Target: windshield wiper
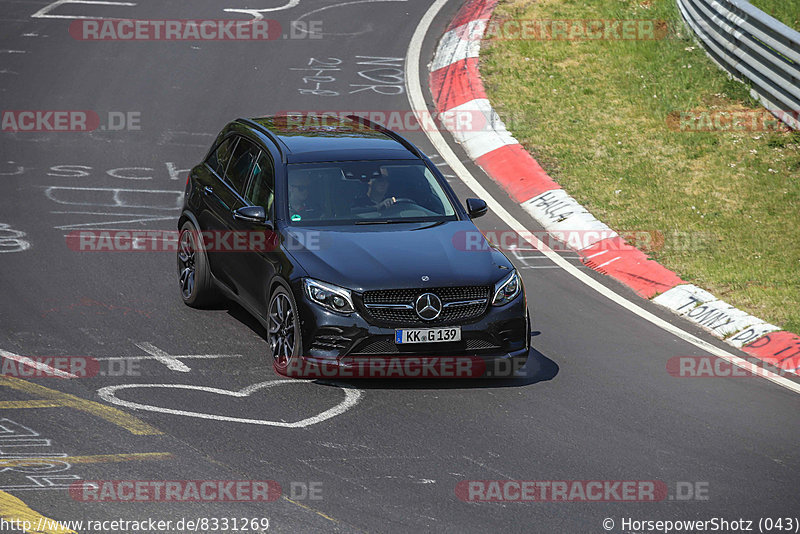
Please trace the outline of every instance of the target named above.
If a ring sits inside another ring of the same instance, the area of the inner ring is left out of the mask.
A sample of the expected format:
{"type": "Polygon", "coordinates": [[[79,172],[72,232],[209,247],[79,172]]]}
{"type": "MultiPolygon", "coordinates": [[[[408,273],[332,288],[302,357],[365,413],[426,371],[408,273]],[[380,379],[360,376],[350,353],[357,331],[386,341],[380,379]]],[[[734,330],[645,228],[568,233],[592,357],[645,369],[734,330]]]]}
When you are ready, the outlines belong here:
{"type": "Polygon", "coordinates": [[[437,221],[430,221],[415,219],[372,219],[370,220],[363,220],[355,221],[355,225],[378,224],[391,224],[414,223],[435,222],[437,221]]]}

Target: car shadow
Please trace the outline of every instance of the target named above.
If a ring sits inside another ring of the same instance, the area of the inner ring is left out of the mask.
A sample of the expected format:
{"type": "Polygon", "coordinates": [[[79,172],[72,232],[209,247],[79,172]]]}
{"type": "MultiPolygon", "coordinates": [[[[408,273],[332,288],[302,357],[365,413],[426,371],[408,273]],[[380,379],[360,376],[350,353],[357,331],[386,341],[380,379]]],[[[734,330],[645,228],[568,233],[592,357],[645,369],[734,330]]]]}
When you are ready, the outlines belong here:
{"type": "Polygon", "coordinates": [[[267,330],[257,319],[244,308],[236,302],[230,300],[216,309],[226,310],[229,315],[250,329],[254,333],[263,339],[266,344],[267,340],[267,330]]]}
{"type": "Polygon", "coordinates": [[[557,363],[531,346],[526,364],[511,377],[493,378],[395,378],[314,379],[314,383],[321,385],[340,387],[350,387],[364,390],[373,389],[397,390],[406,389],[462,389],[485,388],[507,388],[529,386],[540,382],[552,380],[559,373],[559,367],[557,363]]]}

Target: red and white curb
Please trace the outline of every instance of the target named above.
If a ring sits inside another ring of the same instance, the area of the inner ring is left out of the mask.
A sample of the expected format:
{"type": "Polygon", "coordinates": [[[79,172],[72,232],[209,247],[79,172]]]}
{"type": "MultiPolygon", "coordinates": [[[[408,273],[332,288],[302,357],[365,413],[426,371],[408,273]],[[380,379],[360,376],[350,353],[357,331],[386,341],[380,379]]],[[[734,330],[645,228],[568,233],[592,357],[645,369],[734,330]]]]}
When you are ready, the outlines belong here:
{"type": "Polygon", "coordinates": [[[641,296],[650,299],[699,326],[719,338],[770,364],[795,374],[800,374],[800,336],[784,331],[726,303],[700,288],[684,281],[676,274],[650,259],[595,217],[557,184],[509,132],[487,99],[478,68],[480,42],[498,0],[469,0],[459,11],[442,37],[429,68],[429,85],[438,114],[453,113],[482,118],[483,129],[466,129],[445,125],[471,159],[479,166],[548,232],[580,231],[584,236],[596,235],[596,239],[586,239],[576,251],[586,266],[616,279],[631,288],[641,296]]]}

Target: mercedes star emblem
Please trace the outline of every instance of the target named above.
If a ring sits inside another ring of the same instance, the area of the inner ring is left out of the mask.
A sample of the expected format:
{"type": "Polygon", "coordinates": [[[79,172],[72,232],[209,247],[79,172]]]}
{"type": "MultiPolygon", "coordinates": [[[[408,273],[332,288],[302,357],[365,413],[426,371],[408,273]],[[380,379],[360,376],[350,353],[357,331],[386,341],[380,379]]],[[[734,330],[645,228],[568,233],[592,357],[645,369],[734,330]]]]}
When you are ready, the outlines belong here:
{"type": "Polygon", "coordinates": [[[415,310],[418,316],[424,320],[430,321],[436,319],[440,314],[442,310],[442,303],[439,297],[432,293],[424,293],[418,297],[415,303],[415,310]]]}

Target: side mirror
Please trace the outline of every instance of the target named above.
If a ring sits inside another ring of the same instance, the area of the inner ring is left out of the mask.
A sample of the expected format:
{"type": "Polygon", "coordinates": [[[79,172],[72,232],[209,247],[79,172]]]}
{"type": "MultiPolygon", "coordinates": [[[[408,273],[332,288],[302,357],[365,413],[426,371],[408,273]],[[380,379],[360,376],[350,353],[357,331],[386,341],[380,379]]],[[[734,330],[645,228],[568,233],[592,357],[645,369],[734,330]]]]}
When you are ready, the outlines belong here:
{"type": "Polygon", "coordinates": [[[267,217],[265,208],[261,206],[245,206],[234,211],[233,214],[234,219],[251,223],[263,225],[267,226],[268,224],[267,217]]]}
{"type": "Polygon", "coordinates": [[[466,201],[467,210],[471,220],[482,216],[487,213],[488,209],[486,202],[480,199],[474,198],[468,198],[466,201]]]}

